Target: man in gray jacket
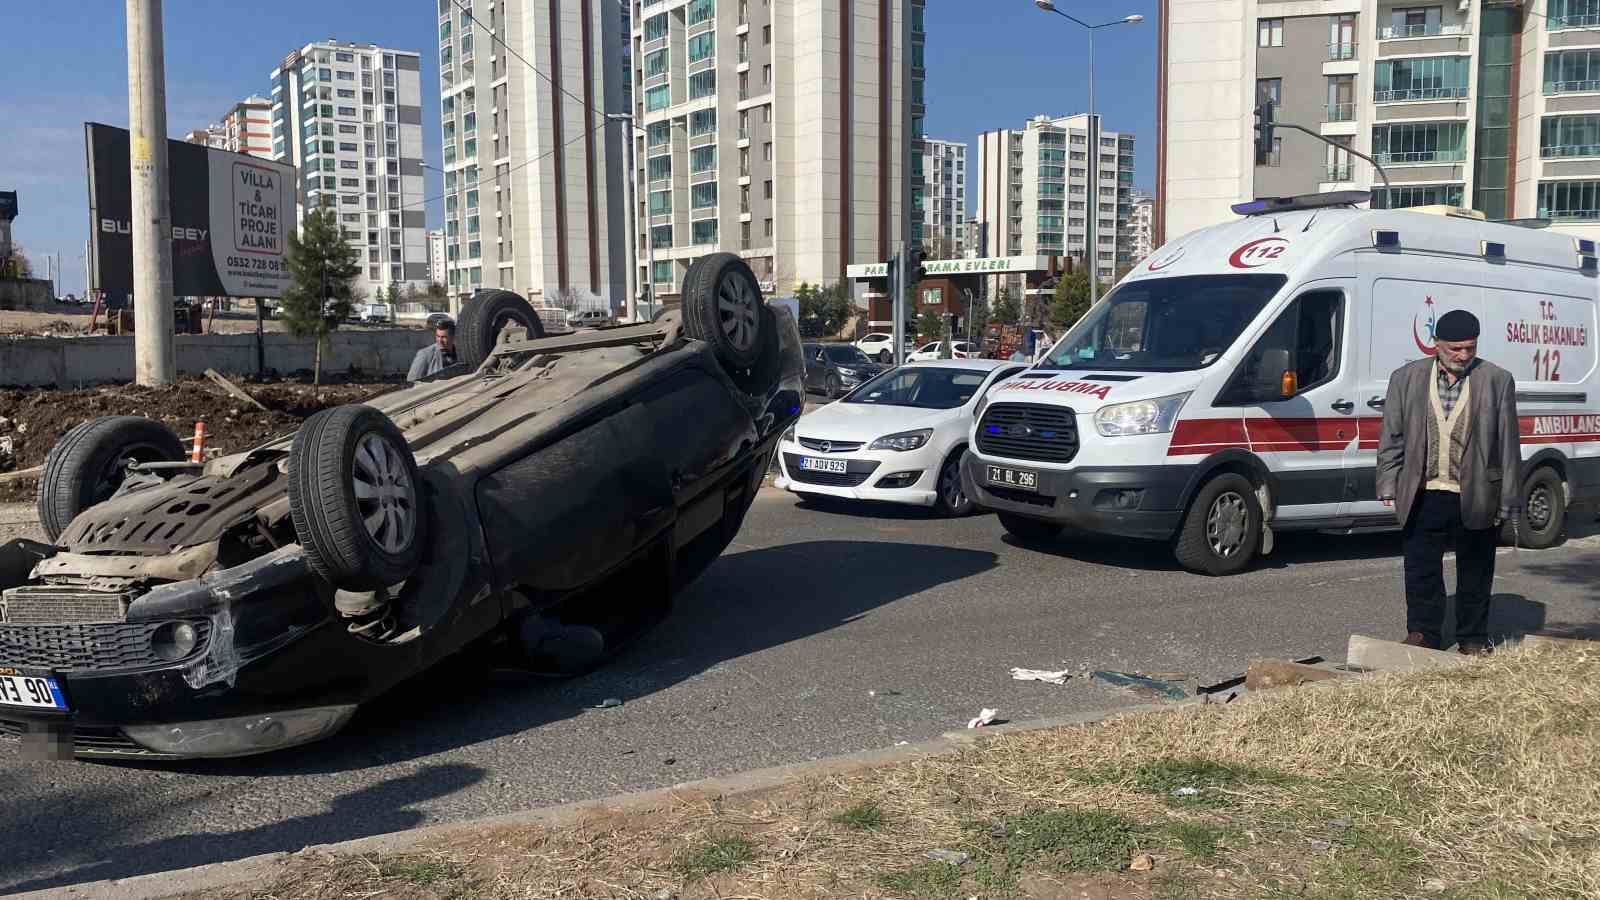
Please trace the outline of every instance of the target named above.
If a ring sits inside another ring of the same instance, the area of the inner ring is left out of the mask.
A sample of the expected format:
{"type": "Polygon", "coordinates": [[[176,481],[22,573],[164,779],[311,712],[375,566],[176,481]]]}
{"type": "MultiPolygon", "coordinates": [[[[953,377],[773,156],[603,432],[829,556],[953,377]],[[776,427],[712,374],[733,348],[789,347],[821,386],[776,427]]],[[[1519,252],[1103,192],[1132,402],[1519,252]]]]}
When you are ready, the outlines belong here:
{"type": "Polygon", "coordinates": [[[456,349],[454,344],[455,324],[446,318],[435,325],[435,342],[417,352],[409,368],[406,381],[414,382],[433,374],[455,363],[457,358],[456,349]]]}
{"type": "Polygon", "coordinates": [[[1479,322],[1469,311],[1454,310],[1439,318],[1435,331],[1436,356],[1410,362],[1394,372],[1389,379],[1377,459],[1377,495],[1395,508],[1403,531],[1404,573],[1407,607],[1407,644],[1440,649],[1446,595],[1443,574],[1443,554],[1453,538],[1457,556],[1456,637],[1461,654],[1487,653],[1487,629],[1498,525],[1519,515],[1521,454],[1515,383],[1511,373],[1476,356],[1479,322]]]}

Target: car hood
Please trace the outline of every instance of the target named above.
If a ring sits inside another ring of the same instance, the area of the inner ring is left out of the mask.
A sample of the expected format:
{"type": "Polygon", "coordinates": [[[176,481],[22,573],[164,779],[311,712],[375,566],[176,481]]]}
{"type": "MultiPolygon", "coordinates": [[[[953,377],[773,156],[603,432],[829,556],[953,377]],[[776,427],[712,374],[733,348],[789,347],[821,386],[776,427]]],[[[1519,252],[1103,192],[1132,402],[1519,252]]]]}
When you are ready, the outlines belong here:
{"type": "Polygon", "coordinates": [[[1078,414],[1091,413],[1103,407],[1127,402],[1157,398],[1193,391],[1205,378],[1204,371],[1161,373],[1118,371],[1071,370],[1067,371],[1029,370],[994,387],[987,394],[989,402],[1026,402],[1069,407],[1078,414]]]}
{"type": "Polygon", "coordinates": [[[797,436],[832,440],[869,442],[885,435],[921,428],[931,428],[960,416],[964,409],[932,410],[871,404],[836,402],[802,416],[795,427],[797,436]]]}

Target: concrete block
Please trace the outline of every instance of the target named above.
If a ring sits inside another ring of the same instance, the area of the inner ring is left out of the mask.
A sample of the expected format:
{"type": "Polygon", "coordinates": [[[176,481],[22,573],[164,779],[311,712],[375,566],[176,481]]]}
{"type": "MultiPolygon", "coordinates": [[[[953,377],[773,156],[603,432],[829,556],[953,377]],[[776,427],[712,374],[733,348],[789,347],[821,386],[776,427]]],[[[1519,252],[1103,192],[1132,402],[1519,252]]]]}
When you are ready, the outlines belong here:
{"type": "Polygon", "coordinates": [[[1448,668],[1464,664],[1470,658],[1457,653],[1428,649],[1360,635],[1352,635],[1349,640],[1347,655],[1347,663],[1365,670],[1387,672],[1423,671],[1448,668]]]}

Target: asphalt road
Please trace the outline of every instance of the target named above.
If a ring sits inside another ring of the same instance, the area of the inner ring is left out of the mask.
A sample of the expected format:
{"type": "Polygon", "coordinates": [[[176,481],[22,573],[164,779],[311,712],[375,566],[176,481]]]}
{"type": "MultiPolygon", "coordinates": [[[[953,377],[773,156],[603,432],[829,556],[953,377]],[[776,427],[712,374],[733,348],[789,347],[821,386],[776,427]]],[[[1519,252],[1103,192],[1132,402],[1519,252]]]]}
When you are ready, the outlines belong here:
{"type": "MultiPolygon", "coordinates": [[[[1043,551],[1012,544],[990,516],[944,521],[890,508],[799,507],[791,496],[768,489],[759,498],[737,542],[683,597],[671,618],[614,664],[589,677],[560,683],[457,667],[362,712],[342,735],[321,744],[256,759],[157,765],[25,761],[0,744],[0,891],[40,888],[169,869],[599,796],[937,736],[991,706],[1014,721],[1143,702],[1077,677],[1062,686],[1010,680],[1011,666],[1186,673],[1206,682],[1233,674],[1257,656],[1340,658],[1351,632],[1396,637],[1401,629],[1400,570],[1395,536],[1287,536],[1265,565],[1232,579],[1210,579],[1177,571],[1164,547],[1084,536],[1069,537],[1043,551]],[[625,701],[619,709],[592,708],[608,696],[625,701]]],[[[1493,625],[1501,635],[1536,630],[1600,638],[1600,541],[1591,525],[1560,549],[1501,556],[1493,625]]],[[[0,508],[0,541],[17,530],[18,510],[0,508]]]]}

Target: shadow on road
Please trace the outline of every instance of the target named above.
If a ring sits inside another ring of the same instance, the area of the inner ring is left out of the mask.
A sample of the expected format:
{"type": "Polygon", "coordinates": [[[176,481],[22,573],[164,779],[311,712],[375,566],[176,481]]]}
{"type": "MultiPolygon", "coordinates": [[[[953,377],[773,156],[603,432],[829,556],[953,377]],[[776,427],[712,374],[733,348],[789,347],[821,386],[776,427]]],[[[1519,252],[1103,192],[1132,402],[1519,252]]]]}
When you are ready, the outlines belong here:
{"type": "MultiPolygon", "coordinates": [[[[332,799],[324,812],[233,832],[197,832],[140,843],[126,841],[123,831],[111,825],[104,817],[84,818],[96,823],[87,834],[82,827],[73,832],[76,849],[95,854],[101,861],[65,874],[6,885],[6,892],[20,892],[96,880],[128,877],[174,866],[191,866],[414,828],[423,823],[424,813],[411,807],[473,786],[487,774],[478,767],[455,764],[425,766],[408,775],[382,782],[332,799]]],[[[0,840],[12,847],[30,846],[38,839],[31,829],[11,824],[29,820],[8,816],[0,821],[0,840]]],[[[76,794],[59,799],[59,814],[66,818],[74,808],[85,808],[101,801],[94,796],[76,794]]],[[[182,814],[182,804],[164,804],[157,798],[150,798],[152,816],[182,814]]],[[[138,820],[117,820],[130,831],[139,825],[138,820]]],[[[12,858],[11,865],[26,864],[23,856],[12,858]]]]}
{"type": "Polygon", "coordinates": [[[843,516],[854,518],[892,520],[926,520],[947,518],[930,507],[924,507],[881,501],[854,500],[823,495],[810,495],[803,497],[795,496],[795,507],[804,512],[843,516]]]}
{"type": "MultiPolygon", "coordinates": [[[[320,743],[259,757],[229,760],[99,764],[218,777],[223,780],[304,776],[400,763],[508,736],[576,716],[605,696],[630,701],[668,688],[724,662],[834,629],[902,598],[994,568],[993,553],[928,545],[845,541],[815,541],[723,555],[698,581],[679,594],[673,614],[604,669],[582,678],[558,681],[492,668],[480,659],[458,658],[366,705],[343,733],[320,743]]],[[[5,884],[27,870],[0,877],[0,891],[42,888],[231,859],[414,827],[423,817],[407,805],[458,792],[483,779],[478,767],[449,765],[424,767],[413,775],[331,799],[326,813],[245,831],[200,833],[138,845],[124,845],[122,834],[138,827],[137,821],[101,826],[106,817],[87,816],[73,837],[74,846],[90,848],[102,862],[27,884],[5,884]]],[[[23,847],[37,842],[19,824],[35,819],[12,806],[23,801],[0,795],[0,846],[23,847]]],[[[105,803],[128,804],[127,797],[97,796],[98,789],[51,794],[61,817],[105,803]]],[[[154,797],[145,802],[152,819],[183,815],[184,800],[167,803],[154,797]]]]}
{"type": "MultiPolygon", "coordinates": [[[[1154,572],[1182,571],[1169,544],[1161,541],[1129,539],[1069,529],[1056,539],[1045,542],[1028,542],[1006,534],[1001,538],[1006,544],[1085,563],[1154,572]]],[[[1275,548],[1271,554],[1257,559],[1246,572],[1268,569],[1279,569],[1307,563],[1372,560],[1400,556],[1399,532],[1335,536],[1315,533],[1295,533],[1275,534],[1275,548]]]]}

